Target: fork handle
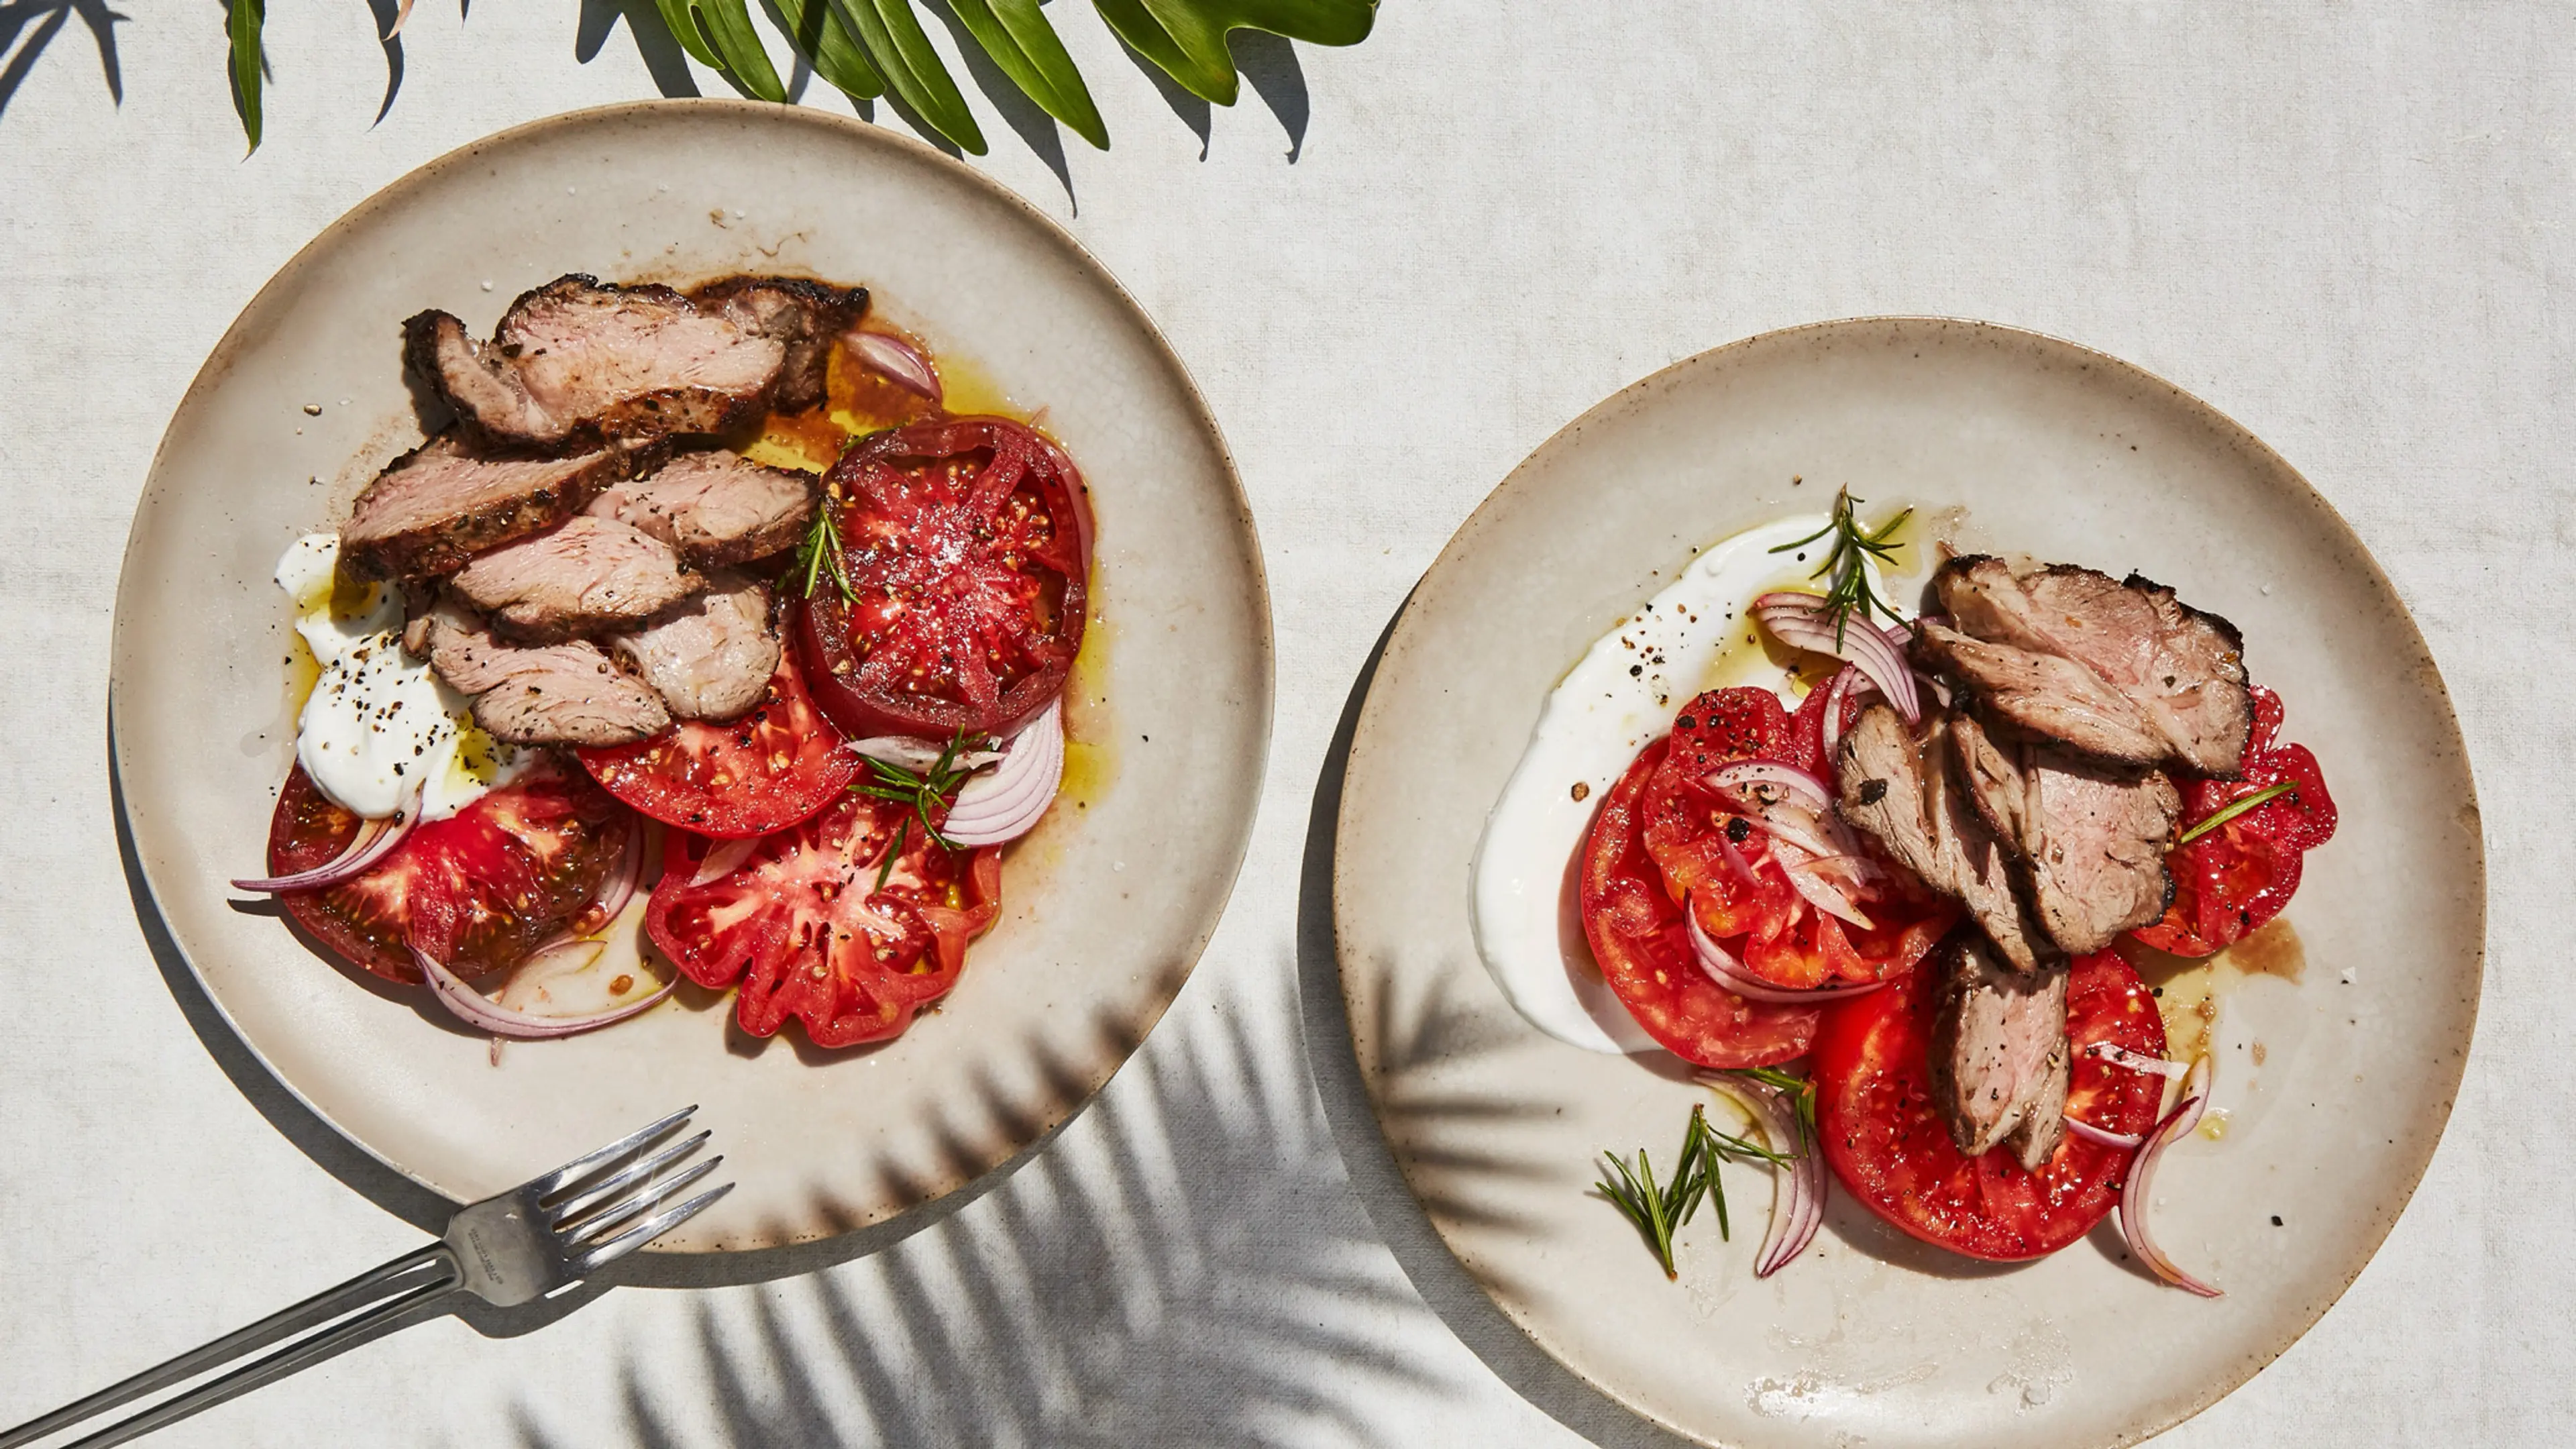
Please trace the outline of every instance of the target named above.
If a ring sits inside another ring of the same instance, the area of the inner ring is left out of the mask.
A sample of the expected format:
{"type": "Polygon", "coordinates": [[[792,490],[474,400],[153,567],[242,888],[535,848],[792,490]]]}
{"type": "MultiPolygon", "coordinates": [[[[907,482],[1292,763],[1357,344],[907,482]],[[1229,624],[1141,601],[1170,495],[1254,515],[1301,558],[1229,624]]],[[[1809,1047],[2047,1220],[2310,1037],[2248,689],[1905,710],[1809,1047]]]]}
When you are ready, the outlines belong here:
{"type": "Polygon", "coordinates": [[[265,1346],[323,1324],[330,1325],[267,1356],[82,1439],[65,1449],[82,1449],[119,1443],[197,1412],[321,1358],[370,1329],[460,1286],[462,1274],[452,1251],[443,1243],[432,1243],[225,1336],[1,1434],[0,1449],[19,1449],[52,1433],[242,1357],[265,1346]]]}

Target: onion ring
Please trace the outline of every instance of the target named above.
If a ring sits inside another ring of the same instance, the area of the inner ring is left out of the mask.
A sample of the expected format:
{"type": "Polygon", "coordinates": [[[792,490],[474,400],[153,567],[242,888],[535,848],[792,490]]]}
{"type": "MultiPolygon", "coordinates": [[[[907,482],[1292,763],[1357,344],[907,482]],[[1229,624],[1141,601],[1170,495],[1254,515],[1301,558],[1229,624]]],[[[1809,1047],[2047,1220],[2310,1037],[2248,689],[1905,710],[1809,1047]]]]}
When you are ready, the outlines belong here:
{"type": "Polygon", "coordinates": [[[2130,1164],[2117,1211],[2120,1228],[2129,1249],[2161,1279],[2203,1297],[2222,1297],[2220,1290],[2190,1275],[2173,1262],[2149,1233],[2147,1216],[2155,1170],[2165,1150],[2197,1127],[2209,1093],[2210,1061],[2205,1055],[2194,1062],[2185,1080],[2180,1103],[2148,1134],[2130,1164]]]}
{"type": "Polygon", "coordinates": [[[1920,700],[1913,672],[1899,647],[1881,629],[1866,619],[1845,619],[1839,628],[1827,618],[1825,600],[1818,595],[1776,591],[1756,598],[1753,610],[1766,629],[1791,646],[1840,658],[1862,670],[1910,725],[1920,720],[1920,700]]]}
{"type": "Polygon", "coordinates": [[[497,1037],[517,1039],[545,1039],[571,1035],[603,1027],[642,1012],[671,995],[680,979],[676,973],[646,998],[600,1013],[574,1017],[547,1017],[500,1006],[478,992],[442,964],[415,946],[411,951],[440,1005],[464,1022],[497,1037]]]}
{"type": "Polygon", "coordinates": [[[300,892],[324,889],[363,875],[398,848],[420,821],[423,792],[417,788],[390,819],[367,819],[340,855],[319,867],[278,877],[233,879],[230,885],[239,890],[266,893],[300,892]]]}
{"type": "Polygon", "coordinates": [[[1784,1178],[1778,1178],[1771,1220],[1755,1264],[1756,1278],[1767,1277],[1795,1259],[1811,1243],[1821,1223],[1826,1190],[1821,1149],[1802,1128],[1796,1110],[1776,1087],[1739,1077],[1704,1073],[1697,1080],[1745,1109],[1760,1126],[1770,1149],[1784,1155],[1797,1152],[1784,1178]]]}

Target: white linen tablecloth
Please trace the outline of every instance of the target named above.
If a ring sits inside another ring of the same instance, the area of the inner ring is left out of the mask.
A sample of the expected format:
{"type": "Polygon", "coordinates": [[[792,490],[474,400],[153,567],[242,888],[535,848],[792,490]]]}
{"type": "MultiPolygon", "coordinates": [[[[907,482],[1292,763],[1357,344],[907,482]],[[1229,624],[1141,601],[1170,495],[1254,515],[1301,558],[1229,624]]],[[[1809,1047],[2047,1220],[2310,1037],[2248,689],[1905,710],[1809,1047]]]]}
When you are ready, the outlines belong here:
{"type": "MultiPolygon", "coordinates": [[[[2576,43],[2566,7],[2396,4],[1436,4],[1392,0],[1358,49],[1247,45],[1258,74],[1232,111],[1169,100],[1078,0],[1051,10],[1100,101],[1117,148],[1023,138],[979,95],[995,175],[1063,220],[1143,301],[1206,389],[1251,490],[1275,590],[1280,690],[1267,797],[1240,889],[1198,973],[1138,1058],[1044,1158],[962,1212],[879,1256],[752,1288],[611,1291],[536,1333],[495,1339],[450,1316],[375,1343],[169,1431],[170,1445],[1570,1445],[1578,1437],[1523,1401],[1425,1309],[1352,1189],[1310,1080],[1299,1027],[1297,901],[1310,796],[1355,673],[1408,588],[1486,491],[1534,445],[1601,397],[1677,358],[1773,326],[1853,314],[1932,311],[2037,327],[2131,358],[2209,399],[2290,457],[2357,527],[2418,615],[2458,702],[2481,785],[2494,883],[2489,978],[2467,1085],[2432,1170],[2380,1256],[2311,1336],[2170,1444],[2557,1443],[2576,1414],[2567,1130],[2576,1113],[2561,911],[2571,882],[2567,588],[2576,542],[2566,391],[2576,359],[2576,43]]],[[[216,5],[18,0],[0,64],[0,659],[0,1423],[14,1422],[415,1245],[421,1233],[343,1184],[262,1116],[184,1020],[144,938],[121,869],[103,746],[111,603],[131,505],[170,409],[239,306],[321,226],[408,168],[496,128],[686,80],[669,54],[648,65],[614,1],[422,6],[403,37],[401,90],[380,122],[387,70],[368,5],[271,5],[267,145],[243,160],[216,5]]]]}

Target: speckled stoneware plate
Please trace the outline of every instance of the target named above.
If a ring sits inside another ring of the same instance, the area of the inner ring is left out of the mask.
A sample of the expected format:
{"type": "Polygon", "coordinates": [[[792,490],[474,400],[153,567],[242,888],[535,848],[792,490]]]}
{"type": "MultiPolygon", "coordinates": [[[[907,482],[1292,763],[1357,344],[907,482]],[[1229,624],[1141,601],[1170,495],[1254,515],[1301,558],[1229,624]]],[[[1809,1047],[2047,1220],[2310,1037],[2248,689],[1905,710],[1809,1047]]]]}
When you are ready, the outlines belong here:
{"type": "Polygon", "coordinates": [[[1620,393],[1549,440],[1462,527],[1414,594],[1389,641],[1357,726],[1338,818],[1334,894],[1339,967],[1361,1073],[1398,1167],[1446,1246],[1507,1317],[1582,1381],[1650,1422],[1707,1445],[2093,1446],[2138,1441],[2211,1403],[2284,1351],[2358,1274],[2407,1202],[2445,1122],[2471,1039],[2480,974],[2485,886],[2473,784],[2450,704],[2422,638],[2360,541],[2288,463],[2214,409],[2135,367],[2060,340],[1966,321],[1872,318],[1771,333],[1685,361],[1620,393]],[[1470,927],[1470,864],[1486,819],[1552,686],[1586,647],[1714,539],[1792,511],[1816,509],[1844,482],[1874,503],[1965,509],[1946,529],[1962,541],[2148,575],[2243,626],[2252,672],[2288,699],[2292,730],[2322,760],[2342,811],[2338,836],[2313,856],[2288,918],[2305,942],[2302,978],[2250,977],[2227,1000],[2221,1046],[2240,1089],[2224,1140],[2186,1139],[2161,1173],[2160,1240],[2227,1293],[2211,1302],[2157,1284],[2125,1261],[2108,1226],[2052,1258],[2016,1268],[1975,1264],[1913,1243],[1838,1194],[1814,1250],[1766,1282],[1749,1268],[1769,1195],[1754,1169],[1736,1169],[1735,1241],[1722,1244],[1708,1212],[1682,1233],[1682,1280],[1669,1284],[1615,1210],[1589,1194],[1598,1150],[1646,1145],[1666,1162],[1697,1090],[1669,1057],[1626,1059],[1563,1046],[1522,1023],[1480,965],[1470,927]]]}
{"type": "Polygon", "coordinates": [[[461,149],[401,179],[330,227],[261,290],[214,351],[171,423],[138,507],[117,600],[111,714],[125,809],[149,886],[191,968],[251,1049],[306,1104],[372,1155],[451,1199],[472,1200],[693,1101],[740,1187],[656,1249],[704,1252],[783,1246],[881,1223],[950,1194],[1039,1141],[1102,1086],[1166,1009],[1213,929],[1245,849],[1266,747],[1272,678],[1266,594],[1253,524],[1219,432],[1183,367],[1132,298],[1062,230],[981,174],[891,132],[811,110],[723,101],[620,106],[543,121],[461,149]],[[511,1046],[496,1069],[481,1038],[454,1029],[420,989],[388,988],[318,958],[224,882],[259,872],[271,803],[290,758],[289,607],[269,574],[291,538],[336,523],[374,469],[420,437],[399,359],[401,319],[429,305],[457,311],[480,333],[519,291],[571,270],[615,280],[690,280],[744,271],[797,273],[871,286],[879,310],[1045,423],[1087,474],[1097,522],[1093,625],[1073,716],[1095,757],[1081,810],[1058,809],[1007,858],[1004,913],[941,1010],[883,1049],[816,1053],[792,1029],[763,1043],[729,1030],[730,1005],[698,994],[596,1035],[511,1046]]]}

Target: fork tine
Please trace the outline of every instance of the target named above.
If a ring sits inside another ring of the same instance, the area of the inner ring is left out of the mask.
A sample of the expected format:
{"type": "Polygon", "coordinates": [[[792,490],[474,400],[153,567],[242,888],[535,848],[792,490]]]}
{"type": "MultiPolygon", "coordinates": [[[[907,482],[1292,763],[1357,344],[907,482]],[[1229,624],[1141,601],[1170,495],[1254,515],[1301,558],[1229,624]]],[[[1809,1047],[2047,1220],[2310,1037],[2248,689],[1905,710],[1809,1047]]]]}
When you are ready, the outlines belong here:
{"type": "Polygon", "coordinates": [[[641,1246],[684,1221],[729,1192],[735,1184],[726,1182],[661,1213],[588,1253],[580,1260],[579,1271],[584,1277],[641,1246]]]}
{"type": "Polygon", "coordinates": [[[702,1178],[723,1161],[720,1154],[667,1179],[653,1182],[634,1193],[632,1197],[581,1223],[562,1236],[566,1249],[577,1249],[602,1239],[623,1224],[669,1200],[691,1184],[702,1178]]]}
{"type": "Polygon", "coordinates": [[[698,1108],[693,1104],[617,1141],[578,1158],[538,1178],[531,1184],[541,1196],[550,1195],[611,1161],[636,1150],[674,1126],[686,1121],[698,1108]]]}
{"type": "Polygon", "coordinates": [[[693,1136],[660,1149],[629,1164],[607,1177],[580,1187],[562,1204],[548,1211],[547,1226],[556,1227],[613,1200],[632,1184],[648,1178],[690,1154],[711,1138],[711,1131],[702,1130],[693,1136]]]}

